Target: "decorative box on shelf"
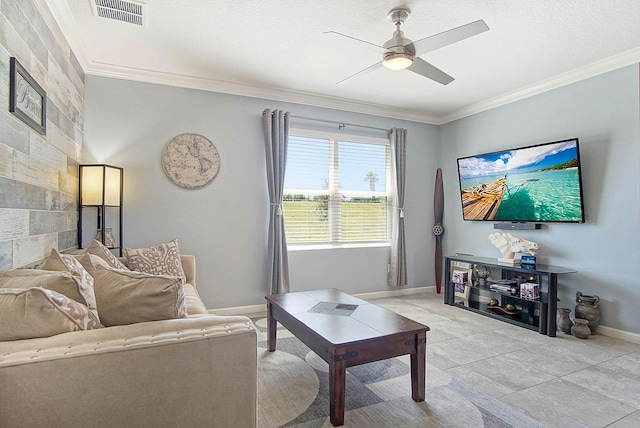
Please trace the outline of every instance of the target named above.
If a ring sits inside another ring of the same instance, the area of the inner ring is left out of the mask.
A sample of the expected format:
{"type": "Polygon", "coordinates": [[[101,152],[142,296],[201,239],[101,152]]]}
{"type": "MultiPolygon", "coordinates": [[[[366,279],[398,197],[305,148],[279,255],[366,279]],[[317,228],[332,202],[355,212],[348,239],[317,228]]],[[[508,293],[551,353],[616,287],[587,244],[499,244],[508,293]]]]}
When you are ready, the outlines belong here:
{"type": "Polygon", "coordinates": [[[539,284],[535,283],[530,283],[527,282],[520,284],[520,298],[530,300],[540,300],[540,288],[539,284]]]}

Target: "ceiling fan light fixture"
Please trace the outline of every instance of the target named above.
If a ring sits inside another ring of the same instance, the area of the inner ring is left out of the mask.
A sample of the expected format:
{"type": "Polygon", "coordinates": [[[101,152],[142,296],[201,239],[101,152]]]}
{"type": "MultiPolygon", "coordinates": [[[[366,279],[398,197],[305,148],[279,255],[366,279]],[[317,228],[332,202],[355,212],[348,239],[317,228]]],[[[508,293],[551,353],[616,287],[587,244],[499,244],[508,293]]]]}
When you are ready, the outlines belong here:
{"type": "Polygon", "coordinates": [[[414,57],[410,54],[404,53],[392,53],[385,56],[383,62],[384,67],[390,70],[400,70],[405,69],[412,65],[414,57]]]}

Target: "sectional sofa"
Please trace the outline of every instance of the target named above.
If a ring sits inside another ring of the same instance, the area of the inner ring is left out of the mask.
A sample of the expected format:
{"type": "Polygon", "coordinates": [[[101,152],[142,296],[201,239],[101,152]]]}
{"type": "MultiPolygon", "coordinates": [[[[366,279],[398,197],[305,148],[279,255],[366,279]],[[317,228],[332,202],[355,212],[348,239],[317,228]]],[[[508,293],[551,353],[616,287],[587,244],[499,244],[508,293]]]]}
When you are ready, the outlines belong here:
{"type": "MultiPolygon", "coordinates": [[[[256,331],[249,318],[238,316],[219,316],[208,314],[195,286],[195,257],[183,254],[180,258],[186,279],[183,290],[186,313],[169,319],[130,323],[85,330],[72,327],[72,331],[49,336],[0,341],[0,427],[243,427],[254,427],[256,423],[256,362],[257,358],[256,331]]],[[[105,288],[104,278],[105,272],[95,272],[98,316],[105,297],[105,288]]],[[[124,310],[133,309],[133,317],[145,311],[136,308],[135,295],[125,292],[114,292],[111,299],[119,295],[131,302],[124,310]]],[[[41,289],[31,287],[29,293],[18,290],[0,297],[15,299],[34,293],[40,299],[41,289]]],[[[111,324],[118,317],[110,316],[111,324]]]]}

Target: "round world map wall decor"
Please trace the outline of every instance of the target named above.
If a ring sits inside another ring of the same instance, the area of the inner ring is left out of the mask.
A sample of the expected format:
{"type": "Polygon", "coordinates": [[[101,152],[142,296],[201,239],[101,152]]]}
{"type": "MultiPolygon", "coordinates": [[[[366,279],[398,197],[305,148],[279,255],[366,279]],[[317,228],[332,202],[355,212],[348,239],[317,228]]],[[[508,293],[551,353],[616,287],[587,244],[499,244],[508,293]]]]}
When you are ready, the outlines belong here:
{"type": "Polygon", "coordinates": [[[189,133],[185,133],[177,136],[171,139],[164,148],[162,154],[162,164],[165,172],[169,179],[179,186],[188,189],[199,189],[209,184],[218,174],[220,167],[220,159],[218,151],[212,142],[202,135],[189,133]]]}

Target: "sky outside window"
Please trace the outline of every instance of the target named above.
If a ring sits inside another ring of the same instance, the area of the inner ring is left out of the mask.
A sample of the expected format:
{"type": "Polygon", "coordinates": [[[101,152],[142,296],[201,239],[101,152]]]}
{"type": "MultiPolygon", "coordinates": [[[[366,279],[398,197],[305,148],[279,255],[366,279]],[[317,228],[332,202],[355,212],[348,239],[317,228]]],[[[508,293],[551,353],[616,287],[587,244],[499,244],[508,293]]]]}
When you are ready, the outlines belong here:
{"type": "MultiPolygon", "coordinates": [[[[371,192],[371,185],[378,192],[386,192],[386,166],[387,146],[380,144],[371,144],[348,142],[338,142],[339,174],[338,179],[340,190],[371,192]],[[370,179],[364,180],[370,172],[378,179],[372,184],[370,179]]],[[[287,157],[287,165],[285,173],[285,189],[325,190],[327,185],[329,176],[330,148],[329,140],[312,138],[290,136],[287,157]]]]}

